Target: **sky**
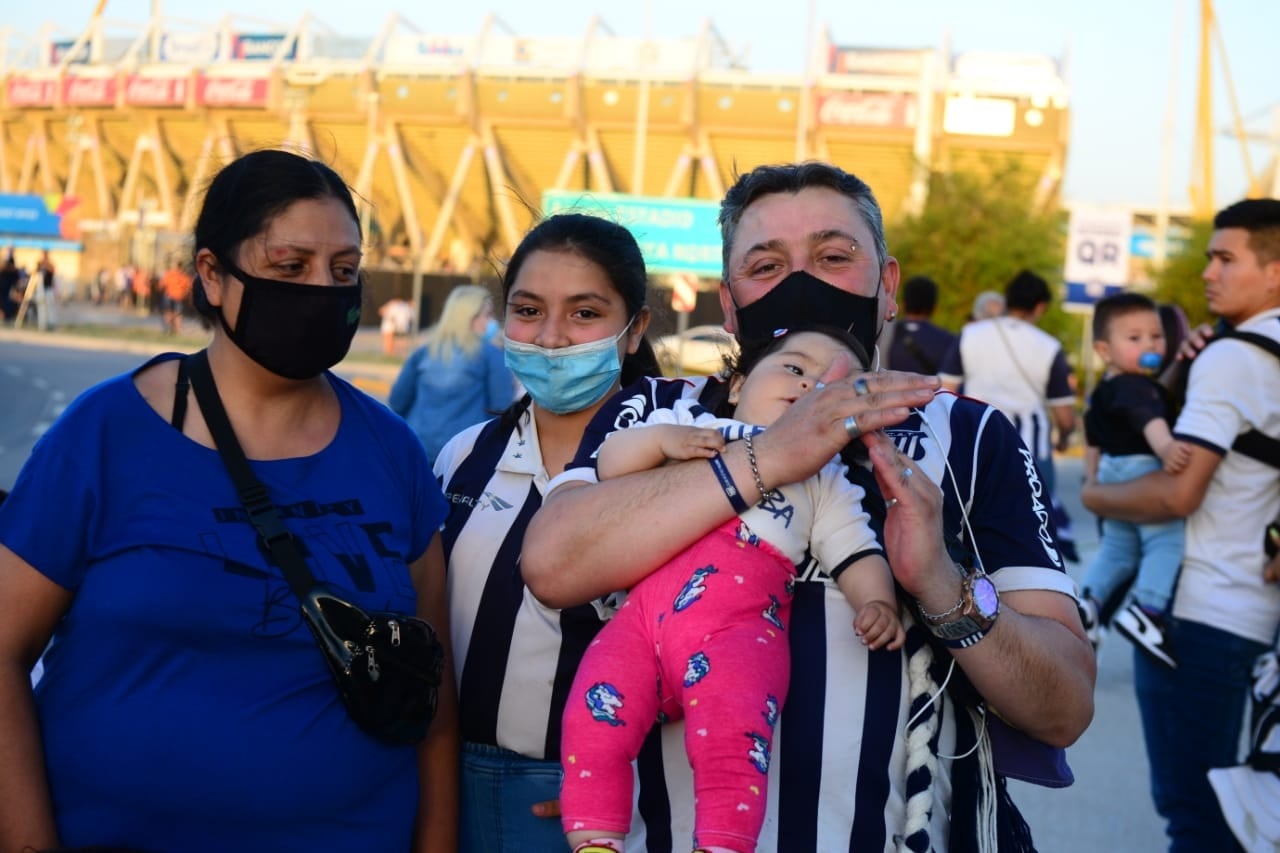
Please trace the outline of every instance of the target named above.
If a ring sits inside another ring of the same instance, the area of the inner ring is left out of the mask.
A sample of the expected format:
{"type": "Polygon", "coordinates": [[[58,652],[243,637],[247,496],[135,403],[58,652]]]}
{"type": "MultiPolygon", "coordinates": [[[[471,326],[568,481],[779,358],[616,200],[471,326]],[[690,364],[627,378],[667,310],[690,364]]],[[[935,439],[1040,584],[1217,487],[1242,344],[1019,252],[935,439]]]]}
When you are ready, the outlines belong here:
{"type": "MultiPolygon", "coordinates": [[[[707,19],[735,51],[745,51],[748,67],[759,72],[799,74],[804,70],[810,7],[816,28],[825,28],[836,45],[995,51],[1046,55],[1062,61],[1070,90],[1072,127],[1064,196],[1069,203],[1158,206],[1167,187],[1168,200],[1175,212],[1189,204],[1200,29],[1199,0],[807,0],[657,0],[482,0],[460,3],[396,0],[269,0],[270,18],[250,17],[255,5],[249,0],[106,0],[106,20],[143,22],[157,6],[166,17],[214,23],[226,13],[257,29],[265,23],[294,24],[306,12],[343,35],[374,37],[395,12],[424,32],[452,35],[475,35],[490,12],[519,36],[566,36],[582,33],[597,14],[618,37],[686,38],[695,35],[707,19]],[[1173,144],[1166,171],[1162,141],[1171,119],[1173,144]]],[[[1275,69],[1276,34],[1280,32],[1280,3],[1275,0],[1215,0],[1216,12],[1239,108],[1249,130],[1264,137],[1280,131],[1280,78],[1275,69]]],[[[1219,207],[1244,196],[1247,185],[1240,142],[1222,133],[1232,122],[1222,63],[1214,57],[1214,129],[1215,193],[1219,207]]],[[[73,35],[89,20],[95,0],[55,0],[51,3],[11,3],[2,23],[32,36],[47,22],[73,35]]],[[[1280,142],[1257,141],[1249,146],[1255,174],[1280,152],[1280,142]]]]}

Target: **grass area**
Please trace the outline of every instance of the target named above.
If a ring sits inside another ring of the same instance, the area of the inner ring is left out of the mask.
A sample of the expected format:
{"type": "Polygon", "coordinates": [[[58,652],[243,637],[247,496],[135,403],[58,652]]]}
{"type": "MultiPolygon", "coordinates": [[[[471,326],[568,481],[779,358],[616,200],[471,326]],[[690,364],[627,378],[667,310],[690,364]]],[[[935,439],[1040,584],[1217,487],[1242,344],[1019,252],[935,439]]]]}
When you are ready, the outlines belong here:
{"type": "Polygon", "coordinates": [[[108,325],[84,324],[80,325],[58,325],[57,332],[86,337],[120,340],[142,343],[153,343],[180,348],[198,348],[203,346],[209,341],[209,335],[203,332],[197,333],[184,333],[177,336],[168,335],[155,328],[108,325]]]}
{"type": "Polygon", "coordinates": [[[392,365],[399,366],[404,363],[405,357],[401,355],[387,355],[380,352],[370,352],[352,351],[347,355],[346,360],[353,360],[373,364],[392,365]]]}

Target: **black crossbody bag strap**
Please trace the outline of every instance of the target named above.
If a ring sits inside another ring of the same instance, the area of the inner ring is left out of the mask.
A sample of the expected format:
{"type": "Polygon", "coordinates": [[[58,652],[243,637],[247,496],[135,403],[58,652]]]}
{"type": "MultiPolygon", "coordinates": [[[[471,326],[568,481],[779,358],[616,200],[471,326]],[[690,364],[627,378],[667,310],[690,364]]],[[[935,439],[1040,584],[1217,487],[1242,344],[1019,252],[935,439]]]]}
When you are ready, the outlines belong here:
{"type": "Polygon", "coordinates": [[[254,474],[236,437],[217,390],[205,350],[189,356],[189,373],[192,388],[214,442],[252,524],[267,546],[299,601],[305,601],[315,584],[314,576],[307,567],[292,536],[284,525],[267,491],[254,474]]]}
{"type": "Polygon", "coordinates": [[[933,359],[927,355],[916,340],[913,335],[907,334],[903,341],[904,346],[920,363],[927,370],[923,371],[930,376],[938,373],[938,366],[933,359]]]}
{"type": "Polygon", "coordinates": [[[175,387],[175,395],[171,418],[171,425],[181,432],[183,428],[188,404],[188,392],[190,388],[188,357],[180,357],[178,361],[178,372],[175,387]]]}

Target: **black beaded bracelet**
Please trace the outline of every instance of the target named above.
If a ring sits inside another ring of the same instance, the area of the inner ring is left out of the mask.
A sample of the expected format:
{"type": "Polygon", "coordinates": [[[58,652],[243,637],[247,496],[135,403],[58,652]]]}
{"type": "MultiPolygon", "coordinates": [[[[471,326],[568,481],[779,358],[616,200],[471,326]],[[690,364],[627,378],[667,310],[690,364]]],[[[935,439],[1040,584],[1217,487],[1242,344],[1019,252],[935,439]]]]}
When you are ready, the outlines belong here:
{"type": "Polygon", "coordinates": [[[719,453],[708,460],[723,490],[735,513],[741,513],[746,511],[750,508],[739,491],[723,458],[719,453]]]}

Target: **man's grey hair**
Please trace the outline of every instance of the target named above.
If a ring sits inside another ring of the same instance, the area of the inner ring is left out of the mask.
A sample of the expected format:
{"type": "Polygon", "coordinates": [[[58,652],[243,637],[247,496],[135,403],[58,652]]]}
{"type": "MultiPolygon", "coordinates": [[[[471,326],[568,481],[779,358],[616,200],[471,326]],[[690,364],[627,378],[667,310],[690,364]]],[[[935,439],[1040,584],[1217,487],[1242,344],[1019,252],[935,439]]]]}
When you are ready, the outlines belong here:
{"type": "Polygon", "coordinates": [[[1004,295],[996,291],[988,290],[980,293],[975,297],[971,315],[974,320],[988,319],[1000,316],[1005,312],[1006,303],[1004,295]]]}
{"type": "Polygon", "coordinates": [[[718,223],[721,229],[723,274],[725,282],[729,277],[729,261],[738,225],[746,209],[761,197],[779,193],[795,194],[812,187],[825,187],[848,197],[853,203],[873,236],[878,265],[882,267],[888,255],[884,233],[882,212],[871,189],[864,181],[836,166],[818,161],[808,161],[801,163],[760,166],[738,177],[721,202],[718,223]]]}

